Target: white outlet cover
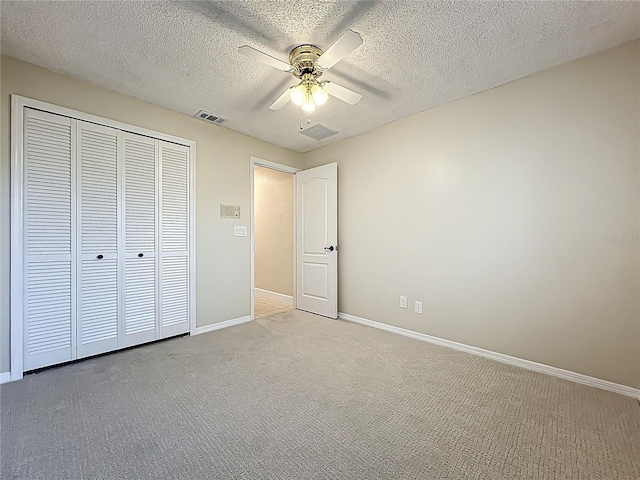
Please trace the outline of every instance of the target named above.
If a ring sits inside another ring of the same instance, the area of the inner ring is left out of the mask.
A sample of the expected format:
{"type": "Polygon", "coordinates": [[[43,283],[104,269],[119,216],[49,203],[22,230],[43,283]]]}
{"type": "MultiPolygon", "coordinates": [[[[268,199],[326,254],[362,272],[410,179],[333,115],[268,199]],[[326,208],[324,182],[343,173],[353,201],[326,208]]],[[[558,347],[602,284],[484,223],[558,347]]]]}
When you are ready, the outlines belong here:
{"type": "Polygon", "coordinates": [[[422,302],[418,301],[416,301],[415,304],[415,313],[420,314],[422,314],[422,309],[423,305],[422,302]]]}
{"type": "Polygon", "coordinates": [[[246,237],[247,235],[247,227],[245,226],[234,226],[234,236],[239,237],[246,237]]]}
{"type": "Polygon", "coordinates": [[[400,296],[400,308],[402,308],[406,309],[407,307],[407,297],[405,296],[400,296]]]}

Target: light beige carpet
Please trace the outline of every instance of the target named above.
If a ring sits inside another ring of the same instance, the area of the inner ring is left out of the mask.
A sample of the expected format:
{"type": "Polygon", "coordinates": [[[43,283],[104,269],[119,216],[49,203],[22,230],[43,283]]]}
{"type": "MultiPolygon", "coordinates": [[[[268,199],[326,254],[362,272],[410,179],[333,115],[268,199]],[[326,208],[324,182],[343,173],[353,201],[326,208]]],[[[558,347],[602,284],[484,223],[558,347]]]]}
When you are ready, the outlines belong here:
{"type": "Polygon", "coordinates": [[[52,369],[0,387],[2,479],[206,479],[639,479],[640,411],[637,400],[520,369],[382,331],[293,311],[204,335],[176,339],[52,369]]]}

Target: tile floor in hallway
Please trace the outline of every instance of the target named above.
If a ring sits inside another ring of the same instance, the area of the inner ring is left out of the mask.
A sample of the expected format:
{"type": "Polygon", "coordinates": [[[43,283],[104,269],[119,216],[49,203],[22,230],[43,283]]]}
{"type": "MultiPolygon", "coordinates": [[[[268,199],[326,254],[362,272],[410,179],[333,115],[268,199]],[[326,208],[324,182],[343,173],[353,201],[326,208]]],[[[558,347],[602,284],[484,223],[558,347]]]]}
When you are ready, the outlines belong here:
{"type": "Polygon", "coordinates": [[[294,307],[285,303],[270,299],[261,297],[255,297],[255,318],[262,318],[270,316],[275,314],[284,312],[289,310],[293,310],[294,307]]]}

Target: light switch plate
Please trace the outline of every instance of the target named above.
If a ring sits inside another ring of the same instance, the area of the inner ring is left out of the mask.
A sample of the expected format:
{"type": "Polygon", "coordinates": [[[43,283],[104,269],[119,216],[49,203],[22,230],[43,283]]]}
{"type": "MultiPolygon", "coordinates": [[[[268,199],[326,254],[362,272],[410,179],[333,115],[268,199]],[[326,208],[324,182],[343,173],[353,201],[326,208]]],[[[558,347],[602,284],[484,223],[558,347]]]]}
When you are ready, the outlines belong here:
{"type": "Polygon", "coordinates": [[[245,226],[234,226],[234,236],[239,237],[246,237],[247,235],[247,227],[245,226]]]}
{"type": "Polygon", "coordinates": [[[400,296],[400,308],[402,308],[406,309],[407,307],[407,297],[405,296],[400,296]]]}

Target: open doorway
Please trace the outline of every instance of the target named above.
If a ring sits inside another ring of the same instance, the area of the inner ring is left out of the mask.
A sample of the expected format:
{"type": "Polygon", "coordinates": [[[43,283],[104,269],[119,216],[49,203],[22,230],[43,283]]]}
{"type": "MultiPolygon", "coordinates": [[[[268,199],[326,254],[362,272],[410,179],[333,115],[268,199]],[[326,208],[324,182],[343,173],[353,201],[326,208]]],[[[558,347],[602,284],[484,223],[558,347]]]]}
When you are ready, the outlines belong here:
{"type": "Polygon", "coordinates": [[[295,308],[295,174],[298,169],[258,159],[252,158],[251,166],[252,188],[252,268],[252,318],[257,319],[286,312],[295,308]]]}

